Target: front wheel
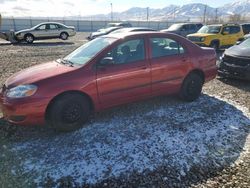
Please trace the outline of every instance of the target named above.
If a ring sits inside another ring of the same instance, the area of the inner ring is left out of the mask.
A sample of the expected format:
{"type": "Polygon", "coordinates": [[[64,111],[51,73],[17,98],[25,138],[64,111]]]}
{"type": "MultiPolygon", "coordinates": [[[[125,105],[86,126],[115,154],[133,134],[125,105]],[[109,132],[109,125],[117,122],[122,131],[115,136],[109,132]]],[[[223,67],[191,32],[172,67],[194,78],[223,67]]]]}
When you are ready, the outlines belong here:
{"type": "Polygon", "coordinates": [[[58,131],[62,132],[75,130],[83,126],[83,125],[88,119],[90,115],[90,104],[89,100],[85,97],[79,94],[65,94],[54,101],[50,109],[49,110],[49,122],[52,127],[53,128],[58,131]]]}
{"type": "Polygon", "coordinates": [[[27,43],[32,44],[34,40],[34,36],[30,34],[27,34],[24,38],[27,43]]]}
{"type": "Polygon", "coordinates": [[[199,97],[201,93],[203,84],[203,80],[202,79],[199,75],[193,73],[189,75],[184,79],[184,80],[182,84],[181,90],[180,92],[180,96],[183,100],[191,102],[192,101],[193,101],[199,97]]]}

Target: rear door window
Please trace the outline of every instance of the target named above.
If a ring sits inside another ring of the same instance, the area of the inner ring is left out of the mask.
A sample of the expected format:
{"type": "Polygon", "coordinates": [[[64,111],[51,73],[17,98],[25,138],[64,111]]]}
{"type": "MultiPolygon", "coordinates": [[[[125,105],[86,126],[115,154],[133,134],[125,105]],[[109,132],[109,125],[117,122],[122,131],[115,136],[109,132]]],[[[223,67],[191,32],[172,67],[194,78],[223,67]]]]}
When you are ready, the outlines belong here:
{"type": "Polygon", "coordinates": [[[240,27],[238,26],[231,26],[230,29],[230,34],[235,34],[240,32],[240,27]]]}
{"type": "Polygon", "coordinates": [[[50,29],[54,30],[59,28],[56,26],[58,25],[53,24],[50,24],[50,29]]]}
{"type": "Polygon", "coordinates": [[[150,40],[151,48],[151,52],[152,58],[156,58],[169,56],[182,54],[185,53],[183,46],[176,41],[168,38],[151,38],[150,40]]]}

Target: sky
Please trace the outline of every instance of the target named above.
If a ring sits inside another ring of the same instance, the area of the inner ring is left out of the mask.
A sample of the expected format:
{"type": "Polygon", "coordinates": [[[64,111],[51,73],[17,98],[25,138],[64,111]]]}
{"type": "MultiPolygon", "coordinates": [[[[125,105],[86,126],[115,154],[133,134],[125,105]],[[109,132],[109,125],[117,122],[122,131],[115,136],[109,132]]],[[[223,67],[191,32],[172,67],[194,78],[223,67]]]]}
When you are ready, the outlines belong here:
{"type": "Polygon", "coordinates": [[[182,5],[190,3],[203,3],[213,7],[218,7],[228,3],[236,1],[237,0],[0,0],[0,13],[4,16],[34,16],[57,17],[70,16],[74,15],[85,16],[97,14],[103,14],[110,13],[111,9],[111,2],[112,4],[114,12],[121,12],[126,10],[132,7],[140,7],[161,8],[165,7],[171,4],[178,5],[182,5]]]}

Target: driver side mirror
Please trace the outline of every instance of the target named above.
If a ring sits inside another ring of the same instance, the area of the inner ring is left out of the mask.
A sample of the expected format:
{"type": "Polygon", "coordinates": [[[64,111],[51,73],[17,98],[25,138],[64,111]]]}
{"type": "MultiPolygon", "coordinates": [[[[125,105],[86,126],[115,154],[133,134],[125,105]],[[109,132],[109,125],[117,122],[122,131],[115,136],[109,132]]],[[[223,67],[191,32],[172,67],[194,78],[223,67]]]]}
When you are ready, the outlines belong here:
{"type": "Polygon", "coordinates": [[[101,60],[98,64],[98,67],[102,67],[110,65],[114,65],[114,61],[113,57],[105,57],[102,59],[101,60]]]}

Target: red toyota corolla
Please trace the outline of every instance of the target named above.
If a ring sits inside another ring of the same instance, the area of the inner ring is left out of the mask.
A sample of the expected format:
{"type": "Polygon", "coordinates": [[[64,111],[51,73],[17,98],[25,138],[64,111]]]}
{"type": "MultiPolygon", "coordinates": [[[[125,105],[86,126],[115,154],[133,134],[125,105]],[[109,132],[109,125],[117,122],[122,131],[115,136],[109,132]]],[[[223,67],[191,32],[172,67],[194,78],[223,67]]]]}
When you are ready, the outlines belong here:
{"type": "Polygon", "coordinates": [[[56,129],[63,131],[72,130],[81,127],[88,118],[92,111],[96,112],[110,107],[143,99],[158,95],[173,94],[178,94],[185,100],[192,101],[199,97],[204,83],[214,78],[217,74],[215,50],[208,48],[202,48],[196,45],[184,38],[176,35],[157,32],[139,32],[137,33],[123,33],[104,36],[96,39],[83,45],[64,58],[51,62],[31,67],[15,74],[8,79],[4,85],[0,94],[0,105],[5,119],[14,124],[23,125],[43,124],[46,122],[56,129]]]}

